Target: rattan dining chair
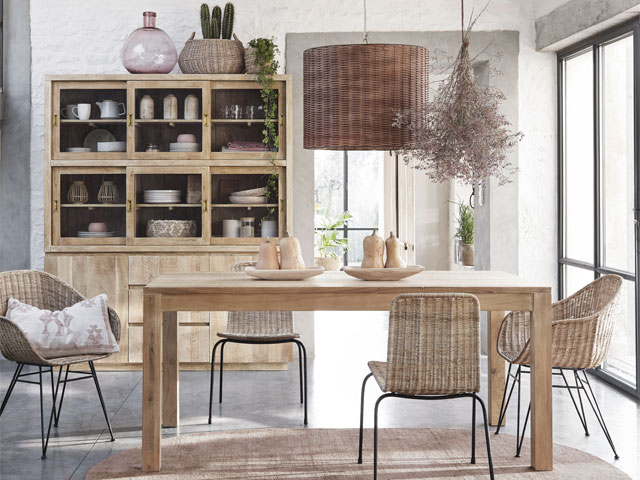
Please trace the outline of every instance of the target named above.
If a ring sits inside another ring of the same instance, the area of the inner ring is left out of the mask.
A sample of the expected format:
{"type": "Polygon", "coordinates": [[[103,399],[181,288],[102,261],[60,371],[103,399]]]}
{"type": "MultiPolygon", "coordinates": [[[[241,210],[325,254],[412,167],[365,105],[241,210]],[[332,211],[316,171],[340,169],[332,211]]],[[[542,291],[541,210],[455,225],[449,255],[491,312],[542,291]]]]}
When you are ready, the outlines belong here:
{"type": "MultiPolygon", "coordinates": [[[[289,311],[250,311],[246,312],[228,312],[227,331],[216,333],[222,339],[217,341],[212,350],[210,380],[209,418],[207,423],[212,424],[212,410],[214,383],[214,369],[216,350],[220,345],[219,394],[219,403],[222,403],[224,362],[224,348],[227,343],[250,344],[270,344],[293,343],[297,344],[299,355],[300,401],[304,406],[304,425],[308,425],[307,410],[307,359],[305,346],[299,339],[300,335],[294,332],[293,323],[293,314],[289,311]]],[[[232,268],[232,272],[244,272],[245,268],[255,266],[257,262],[253,261],[235,263],[232,268]]]]}
{"type": "MultiPolygon", "coordinates": [[[[17,383],[38,384],[40,389],[40,410],[42,449],[42,458],[46,458],[46,454],[52,425],[58,427],[67,382],[92,378],[94,382],[112,441],[115,441],[94,365],[94,361],[108,357],[111,354],[87,355],[88,354],[45,359],[38,354],[20,328],[4,316],[10,297],[41,309],[60,310],[87,299],[73,288],[56,277],[45,272],[29,270],[0,272],[0,350],[5,359],[18,363],[0,408],[1,416],[17,383]],[[43,398],[43,376],[50,372],[52,395],[52,409],[45,437],[43,398]],[[90,372],[70,370],[70,366],[87,362],[89,366],[90,372]],[[35,366],[38,370],[27,373],[23,372],[25,366],[35,366]],[[59,402],[56,407],[60,383],[63,384],[59,402]],[[54,370],[58,368],[57,381],[54,388],[54,370]],[[23,378],[38,375],[38,381],[23,378]],[[65,369],[64,380],[61,373],[65,369]],[[69,379],[69,373],[75,376],[69,379]]],[[[120,338],[121,326],[119,316],[109,307],[109,322],[117,342],[120,338]]]]}
{"type": "Polygon", "coordinates": [[[362,464],[363,424],[365,388],[369,378],[373,376],[383,393],[376,401],[374,411],[374,480],[377,479],[378,447],[378,411],[381,401],[386,398],[400,398],[430,400],[438,400],[468,397],[473,398],[472,413],[472,442],[471,463],[475,464],[476,401],[482,407],[486,445],[491,480],[494,476],[486,409],[484,403],[477,394],[480,390],[480,324],[479,301],[474,295],[466,294],[443,293],[439,294],[405,294],[397,296],[392,300],[389,321],[387,362],[368,362],[371,371],[363,380],[361,395],[358,463],[362,464]]]}
{"type": "MultiPolygon", "coordinates": [[[[598,366],[606,359],[611,341],[618,298],[622,283],[621,276],[608,274],[599,278],[572,295],[552,305],[552,357],[553,375],[562,377],[562,384],[553,384],[553,388],[567,389],[586,435],[590,436],[581,393],[585,395],[613,451],[615,458],[619,458],[613,442],[585,371],[598,366]],[[570,385],[564,373],[574,377],[574,385],[570,385]],[[576,390],[578,403],[571,391],[576,390]]],[[[516,458],[520,455],[531,407],[529,403],[522,430],[520,428],[521,376],[530,372],[530,351],[529,336],[530,312],[511,312],[504,318],[498,334],[497,351],[509,364],[496,435],[499,432],[514,389],[517,383],[517,415],[516,458]],[[518,365],[515,374],[511,373],[513,365],[518,365]],[[510,380],[513,380],[507,397],[510,380]]]]}

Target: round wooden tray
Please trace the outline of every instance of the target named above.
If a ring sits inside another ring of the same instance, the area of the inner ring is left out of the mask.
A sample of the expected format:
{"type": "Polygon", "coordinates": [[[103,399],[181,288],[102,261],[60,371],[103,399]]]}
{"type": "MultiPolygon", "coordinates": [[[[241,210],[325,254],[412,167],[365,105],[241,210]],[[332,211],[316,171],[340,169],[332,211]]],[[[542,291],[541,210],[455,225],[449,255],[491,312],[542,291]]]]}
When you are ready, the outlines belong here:
{"type": "Polygon", "coordinates": [[[308,267],[304,269],[283,269],[275,270],[257,269],[254,267],[248,267],[244,270],[247,274],[256,278],[264,280],[285,280],[289,281],[298,280],[302,280],[322,274],[325,270],[324,267],[316,266],[308,267]]]}
{"type": "Polygon", "coordinates": [[[348,266],[343,267],[342,270],[348,275],[362,280],[373,281],[395,281],[412,276],[421,272],[425,269],[423,266],[417,265],[413,265],[405,268],[367,268],[348,266]]]}

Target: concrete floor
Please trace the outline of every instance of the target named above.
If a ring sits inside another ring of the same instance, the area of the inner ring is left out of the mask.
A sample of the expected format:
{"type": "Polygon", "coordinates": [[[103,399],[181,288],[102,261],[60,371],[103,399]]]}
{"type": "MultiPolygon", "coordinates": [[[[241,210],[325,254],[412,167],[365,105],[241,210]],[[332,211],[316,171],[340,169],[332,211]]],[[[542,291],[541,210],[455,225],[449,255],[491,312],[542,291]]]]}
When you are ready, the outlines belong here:
{"type": "MultiPolygon", "coordinates": [[[[71,383],[66,393],[59,428],[52,435],[47,460],[40,460],[40,427],[37,385],[18,384],[0,422],[0,476],[3,480],[24,479],[82,479],[93,465],[117,452],[139,446],[141,434],[141,372],[131,372],[100,372],[99,377],[117,442],[110,442],[93,384],[90,380],[71,383]]],[[[358,426],[359,390],[368,359],[385,359],[386,341],[386,321],[380,314],[348,313],[318,314],[316,325],[316,357],[309,362],[309,428],[353,428],[358,426]],[[368,332],[365,340],[362,331],[368,332]]],[[[207,425],[208,372],[181,372],[181,434],[219,430],[270,427],[302,427],[302,408],[298,401],[297,365],[288,371],[278,372],[225,372],[225,403],[220,407],[214,403],[214,420],[212,426],[207,425]]],[[[594,379],[592,383],[621,458],[616,461],[591,412],[587,414],[593,435],[585,437],[567,392],[554,389],[554,442],[580,449],[614,464],[633,478],[640,478],[640,405],[629,397],[594,379]]],[[[381,409],[381,426],[469,428],[470,411],[468,399],[428,403],[408,400],[387,400],[381,409]]],[[[2,359],[0,363],[0,396],[4,396],[15,365],[2,359]]],[[[368,426],[372,426],[372,406],[378,392],[374,382],[369,382],[366,416],[368,426]]],[[[509,413],[506,433],[515,434],[515,402],[509,413]]],[[[483,381],[486,386],[486,362],[483,358],[483,381]]],[[[177,429],[164,429],[163,434],[174,435],[177,429]]],[[[528,397],[528,384],[522,391],[528,397]]]]}

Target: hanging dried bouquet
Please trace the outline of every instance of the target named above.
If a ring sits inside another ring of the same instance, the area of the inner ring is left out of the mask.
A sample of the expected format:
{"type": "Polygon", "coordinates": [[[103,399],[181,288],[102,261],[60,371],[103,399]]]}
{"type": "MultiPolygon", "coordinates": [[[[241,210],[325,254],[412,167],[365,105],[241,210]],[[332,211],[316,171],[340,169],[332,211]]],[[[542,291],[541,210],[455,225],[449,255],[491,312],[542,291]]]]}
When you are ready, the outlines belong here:
{"type": "Polygon", "coordinates": [[[512,133],[510,123],[500,111],[500,104],[506,98],[499,89],[477,85],[474,78],[472,62],[469,53],[469,42],[472,28],[477,18],[472,16],[468,28],[462,30],[462,43],[449,76],[439,87],[434,100],[415,111],[399,112],[393,125],[402,128],[410,128],[414,134],[415,142],[399,152],[408,164],[423,172],[436,183],[455,179],[463,184],[474,185],[492,176],[502,185],[511,181],[509,175],[516,170],[507,159],[508,154],[523,136],[521,132],[512,133]]]}

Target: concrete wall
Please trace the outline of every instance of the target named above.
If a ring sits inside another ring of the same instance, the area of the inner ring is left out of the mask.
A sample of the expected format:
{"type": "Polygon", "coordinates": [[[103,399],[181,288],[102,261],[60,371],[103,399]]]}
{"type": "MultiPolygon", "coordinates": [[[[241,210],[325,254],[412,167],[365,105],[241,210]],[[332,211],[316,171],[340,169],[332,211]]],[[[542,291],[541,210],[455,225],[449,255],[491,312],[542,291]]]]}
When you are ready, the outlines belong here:
{"type": "MultiPolygon", "coordinates": [[[[496,240],[498,252],[505,245],[510,252],[497,267],[555,284],[555,68],[554,55],[535,52],[534,13],[531,3],[515,0],[493,0],[476,25],[476,31],[518,31],[517,52],[517,81],[508,97],[517,100],[507,113],[527,135],[519,147],[520,172],[514,185],[491,190],[493,204],[499,212],[504,207],[506,214],[495,218],[495,225],[510,233],[496,240]],[[538,252],[534,262],[529,254],[531,250],[538,252]]],[[[31,242],[32,266],[43,268],[43,199],[42,182],[44,85],[43,78],[46,73],[124,73],[119,57],[120,48],[129,32],[140,25],[142,11],[153,8],[158,14],[158,26],[166,31],[180,48],[191,32],[199,29],[198,12],[200,1],[187,0],[177,3],[172,0],[159,0],[139,2],[87,0],[83,2],[32,0],[31,19],[33,62],[32,70],[31,201],[31,242]]],[[[359,32],[362,27],[362,3],[333,0],[321,2],[278,0],[267,2],[255,0],[236,0],[236,34],[245,41],[257,36],[273,36],[284,51],[286,33],[331,32],[359,32]]],[[[407,38],[425,44],[424,31],[435,32],[451,31],[452,43],[459,34],[460,11],[446,0],[384,2],[372,0],[368,2],[368,29],[373,32],[407,32],[407,38]]],[[[310,180],[296,186],[295,207],[298,213],[306,197],[301,191],[310,180]]],[[[466,11],[482,9],[486,1],[466,1],[466,11]]],[[[294,159],[303,174],[304,157],[294,159]]],[[[352,41],[362,41],[358,34],[351,34],[352,41]]],[[[308,239],[305,248],[308,253],[310,246],[308,239]]],[[[280,60],[285,63],[284,52],[280,60]]]]}
{"type": "Polygon", "coordinates": [[[4,0],[3,45],[5,109],[5,118],[1,126],[0,183],[0,271],[30,267],[30,250],[29,241],[31,216],[30,207],[30,107],[31,103],[30,84],[31,65],[30,59],[29,1],[4,0]]]}

